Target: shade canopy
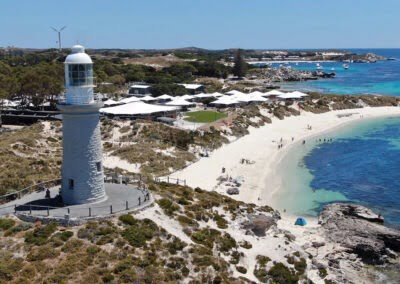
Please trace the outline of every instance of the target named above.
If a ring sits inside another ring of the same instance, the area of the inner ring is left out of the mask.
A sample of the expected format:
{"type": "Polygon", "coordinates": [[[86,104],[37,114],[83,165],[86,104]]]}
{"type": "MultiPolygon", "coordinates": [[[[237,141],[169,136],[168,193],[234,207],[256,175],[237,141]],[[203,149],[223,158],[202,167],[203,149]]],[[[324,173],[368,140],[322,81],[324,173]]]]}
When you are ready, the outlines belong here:
{"type": "Polygon", "coordinates": [[[118,102],[124,104],[135,102],[136,102],[140,101],[140,99],[136,97],[130,97],[122,99],[118,102]]]}
{"type": "Polygon", "coordinates": [[[146,103],[141,101],[137,101],[139,102],[134,102],[117,106],[105,108],[101,108],[100,111],[101,113],[117,115],[140,115],[156,113],[164,112],[168,112],[176,110],[176,107],[170,106],[165,106],[149,104],[146,103]]]}
{"type": "Polygon", "coordinates": [[[141,98],[138,98],[142,101],[154,101],[158,99],[151,96],[147,95],[141,98]]]}
{"type": "Polygon", "coordinates": [[[163,95],[161,95],[156,98],[159,100],[164,100],[173,99],[173,97],[169,95],[165,94],[163,95]]]}
{"type": "Polygon", "coordinates": [[[264,97],[273,96],[279,96],[285,94],[285,93],[278,90],[272,90],[263,94],[264,97]]]}
{"type": "Polygon", "coordinates": [[[190,106],[195,105],[194,103],[190,102],[189,102],[181,98],[173,100],[172,100],[166,103],[165,104],[165,105],[174,106],[190,106]]]}

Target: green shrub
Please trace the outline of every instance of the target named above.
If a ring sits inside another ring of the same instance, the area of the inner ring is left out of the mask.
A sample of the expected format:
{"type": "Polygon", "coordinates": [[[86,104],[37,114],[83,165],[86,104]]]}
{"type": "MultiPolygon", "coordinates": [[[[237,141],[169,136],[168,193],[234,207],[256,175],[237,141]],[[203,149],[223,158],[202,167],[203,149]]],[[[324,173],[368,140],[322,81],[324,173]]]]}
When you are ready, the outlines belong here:
{"type": "Polygon", "coordinates": [[[298,282],[299,281],[299,277],[291,270],[283,264],[281,263],[276,263],[268,272],[269,277],[276,283],[281,284],[294,284],[298,282]]]}
{"type": "Polygon", "coordinates": [[[247,269],[245,267],[241,266],[236,266],[236,270],[240,273],[242,274],[246,274],[247,273],[247,269]]]}
{"type": "Polygon", "coordinates": [[[183,227],[188,226],[198,227],[199,225],[196,221],[183,215],[178,215],[177,219],[178,221],[183,227]]]}
{"type": "Polygon", "coordinates": [[[240,246],[246,249],[250,249],[252,248],[252,244],[250,242],[246,241],[243,241],[239,243],[240,246]]]}
{"type": "Polygon", "coordinates": [[[173,215],[175,211],[179,210],[179,206],[175,204],[170,200],[165,198],[163,198],[157,201],[157,202],[159,205],[163,210],[166,215],[171,216],[173,215]]]}
{"type": "Polygon", "coordinates": [[[61,240],[65,242],[70,238],[73,236],[73,232],[69,231],[64,231],[62,232],[57,234],[57,235],[61,240]]]}
{"type": "Polygon", "coordinates": [[[129,242],[129,244],[135,247],[142,247],[146,244],[146,240],[148,240],[152,239],[155,235],[159,233],[159,229],[157,225],[152,221],[149,219],[146,219],[138,221],[137,225],[128,227],[123,231],[121,235],[129,242]]]}
{"type": "Polygon", "coordinates": [[[128,225],[136,225],[137,223],[137,222],[132,215],[128,214],[123,215],[119,216],[119,219],[123,224],[128,225]]]}
{"type": "Polygon", "coordinates": [[[58,257],[60,254],[60,252],[49,245],[44,245],[46,246],[41,246],[37,247],[30,252],[27,256],[27,259],[30,261],[40,261],[46,259],[52,259],[58,257]]]}
{"type": "Polygon", "coordinates": [[[218,239],[219,250],[222,252],[227,252],[236,247],[237,245],[236,240],[229,235],[231,234],[225,233],[224,234],[221,238],[218,239]]]}
{"type": "Polygon", "coordinates": [[[260,264],[258,265],[265,268],[268,262],[272,260],[269,257],[261,255],[257,255],[256,259],[258,264],[260,264]]]}
{"type": "Polygon", "coordinates": [[[23,222],[24,223],[17,224],[17,225],[12,227],[5,232],[5,236],[8,236],[13,235],[19,232],[26,231],[32,228],[32,224],[31,223],[23,222]]]}
{"type": "Polygon", "coordinates": [[[218,227],[218,228],[223,229],[229,228],[228,227],[228,223],[223,216],[219,215],[220,214],[215,214],[213,218],[216,223],[218,227]]]}
{"type": "Polygon", "coordinates": [[[319,268],[318,271],[319,276],[323,279],[328,275],[328,273],[326,269],[324,268],[319,268]]]}
{"type": "Polygon", "coordinates": [[[170,254],[175,254],[179,251],[180,251],[187,246],[187,244],[183,242],[179,239],[175,237],[173,237],[173,241],[166,244],[166,246],[170,254]]]}
{"type": "Polygon", "coordinates": [[[51,235],[55,232],[57,228],[57,224],[55,222],[51,222],[51,223],[45,225],[34,229],[33,231],[29,231],[25,233],[25,242],[30,244],[39,245],[43,245],[51,235]]]}
{"type": "Polygon", "coordinates": [[[0,229],[4,231],[9,229],[15,225],[15,220],[11,219],[8,219],[0,218],[0,229]]]}
{"type": "Polygon", "coordinates": [[[216,238],[220,236],[221,233],[218,231],[214,229],[208,228],[204,228],[204,229],[197,231],[192,234],[191,239],[195,242],[203,245],[210,248],[213,248],[216,238]]]}
{"type": "Polygon", "coordinates": [[[295,269],[297,270],[300,275],[304,274],[305,270],[306,270],[307,266],[306,260],[303,258],[302,257],[299,261],[295,261],[294,264],[295,269]]]}
{"type": "Polygon", "coordinates": [[[69,240],[64,244],[64,245],[61,250],[65,253],[72,253],[80,251],[80,250],[83,245],[84,244],[82,240],[74,238],[69,240]]]}

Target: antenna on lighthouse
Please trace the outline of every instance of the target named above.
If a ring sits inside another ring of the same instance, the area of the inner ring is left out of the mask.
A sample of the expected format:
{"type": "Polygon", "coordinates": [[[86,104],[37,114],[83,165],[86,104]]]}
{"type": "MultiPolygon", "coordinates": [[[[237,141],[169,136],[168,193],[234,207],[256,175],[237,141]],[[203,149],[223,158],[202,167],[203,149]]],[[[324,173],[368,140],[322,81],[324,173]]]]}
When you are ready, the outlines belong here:
{"type": "Polygon", "coordinates": [[[54,31],[58,33],[58,37],[59,51],[61,52],[62,47],[61,46],[61,32],[67,27],[65,26],[59,29],[57,29],[53,27],[51,27],[54,31]]]}

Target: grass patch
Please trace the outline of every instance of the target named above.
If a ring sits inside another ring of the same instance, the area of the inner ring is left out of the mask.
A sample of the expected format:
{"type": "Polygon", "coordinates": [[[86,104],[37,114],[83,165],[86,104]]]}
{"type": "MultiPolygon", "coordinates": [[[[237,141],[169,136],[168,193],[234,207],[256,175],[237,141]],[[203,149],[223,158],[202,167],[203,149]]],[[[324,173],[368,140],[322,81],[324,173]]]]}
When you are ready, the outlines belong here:
{"type": "Polygon", "coordinates": [[[197,111],[193,112],[189,112],[184,115],[189,116],[183,119],[190,122],[205,123],[210,123],[215,121],[219,119],[227,117],[227,115],[223,113],[219,112],[209,111],[197,111]]]}

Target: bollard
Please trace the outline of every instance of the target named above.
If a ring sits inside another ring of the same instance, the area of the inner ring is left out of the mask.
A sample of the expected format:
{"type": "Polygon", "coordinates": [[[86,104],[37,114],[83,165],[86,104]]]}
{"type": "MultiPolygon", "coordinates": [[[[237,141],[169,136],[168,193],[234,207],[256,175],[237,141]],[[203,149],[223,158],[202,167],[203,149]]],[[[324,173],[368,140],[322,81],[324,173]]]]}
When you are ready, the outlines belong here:
{"type": "Polygon", "coordinates": [[[18,212],[17,211],[17,208],[16,210],[17,206],[18,205],[14,205],[14,213],[18,212]]]}
{"type": "Polygon", "coordinates": [[[130,209],[129,208],[128,205],[128,201],[126,201],[126,210],[130,209]]]}
{"type": "Polygon", "coordinates": [[[141,199],[142,198],[138,197],[138,204],[140,207],[141,203],[141,199]]]}
{"type": "Polygon", "coordinates": [[[30,203],[29,210],[31,216],[32,214],[32,207],[30,203]]]}
{"type": "Polygon", "coordinates": [[[70,213],[70,208],[67,208],[67,211],[69,215],[70,213]]]}
{"type": "Polygon", "coordinates": [[[110,207],[110,214],[113,214],[113,209],[111,204],[110,207]]]}
{"type": "Polygon", "coordinates": [[[169,175],[167,178],[167,182],[169,183],[169,175]]]}
{"type": "Polygon", "coordinates": [[[179,185],[179,179],[178,177],[177,182],[176,184],[179,185]]]}
{"type": "Polygon", "coordinates": [[[184,186],[186,186],[186,178],[184,181],[184,186]]]}
{"type": "Polygon", "coordinates": [[[91,217],[91,208],[90,207],[88,208],[89,212],[89,217],[91,217]]]}
{"type": "Polygon", "coordinates": [[[49,207],[47,207],[47,216],[49,216],[49,207]]]}

